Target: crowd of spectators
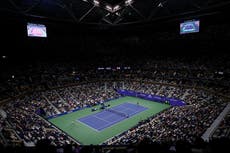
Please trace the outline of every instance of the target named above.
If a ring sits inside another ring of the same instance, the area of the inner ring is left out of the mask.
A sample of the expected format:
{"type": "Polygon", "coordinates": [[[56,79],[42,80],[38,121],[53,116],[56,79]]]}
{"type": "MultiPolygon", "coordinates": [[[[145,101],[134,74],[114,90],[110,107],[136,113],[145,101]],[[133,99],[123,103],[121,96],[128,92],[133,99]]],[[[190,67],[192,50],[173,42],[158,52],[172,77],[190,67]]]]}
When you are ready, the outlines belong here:
{"type": "Polygon", "coordinates": [[[26,144],[34,144],[38,141],[42,139],[47,139],[52,140],[53,145],[57,146],[70,143],[70,142],[67,136],[63,133],[55,129],[50,123],[46,122],[45,121],[42,117],[36,114],[36,112],[39,108],[43,106],[45,111],[49,113],[54,111],[55,110],[46,104],[44,104],[43,105],[44,101],[38,101],[34,100],[32,96],[28,96],[20,99],[16,99],[14,102],[8,103],[2,107],[7,114],[7,118],[6,118],[9,123],[9,124],[15,131],[18,136],[26,144]]]}
{"type": "MultiPolygon", "coordinates": [[[[77,68],[75,64],[54,64],[51,66],[45,64],[34,69],[38,69],[37,74],[32,68],[27,72],[23,71],[26,75],[18,77],[12,78],[5,83],[7,87],[8,97],[12,99],[1,107],[7,114],[7,119],[1,119],[1,135],[6,139],[19,139],[28,144],[30,143],[35,144],[42,140],[48,139],[55,146],[61,146],[74,143],[69,137],[44,120],[44,118],[77,109],[97,105],[107,100],[119,97],[114,89],[125,89],[150,94],[175,98],[185,101],[187,105],[183,107],[172,107],[165,111],[144,121],[142,121],[135,127],[107,141],[103,144],[121,145],[138,144],[146,139],[150,139],[151,143],[170,142],[174,143],[180,140],[186,140],[190,143],[194,143],[205,131],[219,115],[226,105],[226,97],[222,96],[230,92],[226,87],[230,83],[226,76],[230,71],[224,68],[219,69],[219,62],[212,66],[204,62],[196,61],[191,64],[182,60],[165,59],[164,61],[160,60],[141,62],[137,60],[135,64],[125,63],[120,63],[115,66],[110,64],[116,62],[105,60],[96,65],[88,65],[77,68]],[[11,130],[9,135],[5,129],[8,125],[11,130]],[[37,112],[44,109],[45,114],[42,115],[37,112]],[[108,61],[107,65],[102,70],[102,65],[108,61]],[[27,76],[28,72],[32,74],[27,76]],[[6,120],[8,124],[5,124],[6,120]]],[[[2,86],[1,93],[4,93],[4,86],[2,86]]]]}
{"type": "Polygon", "coordinates": [[[167,111],[160,114],[144,122],[145,123],[141,122],[140,125],[119,136],[117,136],[106,143],[111,144],[129,144],[138,143],[138,140],[142,140],[146,136],[151,138],[154,141],[166,141],[175,142],[181,139],[187,140],[191,143],[195,142],[195,138],[200,137],[204,132],[213,122],[223,110],[226,105],[225,101],[219,97],[201,90],[193,89],[187,89],[167,86],[165,85],[153,85],[146,83],[141,82],[130,83],[127,89],[145,93],[159,95],[169,97],[178,98],[184,100],[188,105],[184,107],[175,107],[171,108],[167,111]],[[177,93],[179,93],[177,96],[173,96],[177,93]]]}
{"type": "Polygon", "coordinates": [[[154,141],[167,141],[174,142],[183,139],[189,140],[190,143],[194,142],[196,137],[200,137],[203,132],[208,128],[223,109],[226,104],[224,102],[220,97],[201,90],[182,87],[178,87],[174,85],[171,86],[163,84],[152,84],[149,82],[129,81],[115,82],[109,82],[84,84],[80,85],[67,87],[50,90],[39,93],[35,93],[30,96],[16,99],[12,102],[6,104],[3,108],[8,115],[8,120],[11,125],[19,136],[22,139],[27,143],[35,143],[40,140],[46,138],[53,141],[55,145],[62,145],[70,142],[66,136],[58,131],[50,124],[45,122],[41,117],[36,114],[36,111],[41,108],[46,112],[46,116],[51,116],[78,108],[97,105],[106,100],[118,97],[119,95],[115,92],[114,87],[117,88],[131,90],[144,93],[169,97],[178,98],[185,101],[188,105],[184,107],[174,107],[146,121],[141,122],[139,126],[128,131],[119,137],[117,136],[104,144],[120,144],[124,145],[137,143],[147,136],[151,138],[154,141]]]}
{"type": "Polygon", "coordinates": [[[19,139],[14,130],[10,125],[6,119],[0,115],[0,137],[1,139],[0,144],[4,145],[8,144],[13,146],[21,143],[22,141],[19,139]]]}
{"type": "Polygon", "coordinates": [[[80,108],[93,106],[101,103],[109,99],[111,99],[115,98],[119,96],[111,86],[106,85],[106,83],[88,83],[90,84],[86,84],[68,87],[64,88],[60,88],[58,89],[45,92],[43,92],[43,96],[50,102],[62,113],[70,111],[76,109],[80,108]]]}
{"type": "Polygon", "coordinates": [[[61,113],[73,110],[77,108],[81,108],[94,105],[99,104],[104,101],[110,99],[117,97],[118,95],[111,87],[106,90],[103,84],[97,83],[90,83],[92,84],[81,85],[70,87],[65,88],[61,88],[49,91],[45,91],[38,93],[36,92],[32,95],[14,99],[14,100],[8,103],[2,107],[7,114],[7,119],[11,126],[16,132],[19,137],[27,144],[36,144],[37,141],[45,139],[52,140],[53,145],[58,146],[69,144],[70,142],[69,138],[63,133],[54,128],[51,124],[45,121],[42,117],[47,117],[55,115],[61,113]],[[38,111],[42,109],[46,114],[39,114],[38,111]]]}
{"type": "Polygon", "coordinates": [[[73,62],[51,63],[47,62],[25,65],[21,68],[15,68],[4,73],[5,82],[1,82],[1,88],[0,90],[1,98],[6,96],[11,97],[20,94],[26,93],[30,91],[50,89],[51,88],[63,86],[67,84],[72,84],[100,79],[147,79],[154,80],[158,82],[165,80],[169,82],[174,82],[177,84],[183,84],[211,88],[221,90],[222,93],[230,94],[226,89],[229,85],[229,66],[230,64],[228,59],[224,57],[215,57],[215,59],[202,57],[198,59],[182,58],[167,58],[157,57],[153,60],[151,59],[133,58],[129,59],[125,58],[100,58],[96,60],[90,60],[90,62],[77,63],[73,62]]]}

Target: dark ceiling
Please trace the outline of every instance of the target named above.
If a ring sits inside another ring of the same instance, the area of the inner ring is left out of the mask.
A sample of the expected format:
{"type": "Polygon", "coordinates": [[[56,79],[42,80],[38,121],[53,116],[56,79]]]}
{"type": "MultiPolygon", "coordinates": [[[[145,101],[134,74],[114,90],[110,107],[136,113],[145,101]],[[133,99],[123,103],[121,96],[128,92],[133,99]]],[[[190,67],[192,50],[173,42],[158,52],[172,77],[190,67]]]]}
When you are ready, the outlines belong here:
{"type": "Polygon", "coordinates": [[[148,23],[156,20],[163,19],[167,17],[180,16],[186,15],[188,17],[190,13],[196,16],[201,16],[218,13],[219,12],[214,11],[229,5],[230,0],[5,0],[1,2],[0,8],[1,16],[23,17],[29,19],[39,19],[57,21],[62,21],[78,23],[86,24],[113,25],[119,25],[137,23],[148,23]]]}
{"type": "Polygon", "coordinates": [[[56,55],[58,51],[62,54],[69,52],[80,54],[122,54],[125,56],[132,54],[136,50],[136,55],[143,54],[149,55],[162,54],[185,55],[189,53],[189,56],[195,54],[199,56],[201,53],[204,55],[210,54],[210,50],[214,50],[218,53],[224,52],[226,47],[230,50],[229,44],[230,36],[230,0],[136,0],[130,1],[126,6],[126,0],[119,0],[115,1],[109,0],[95,0],[99,2],[98,4],[93,0],[2,0],[0,7],[0,12],[1,22],[0,26],[2,39],[1,46],[8,48],[7,51],[11,50],[17,53],[29,55],[40,56],[49,54],[56,55]],[[31,38],[27,37],[26,26],[27,22],[33,22],[47,25],[47,31],[48,37],[45,39],[31,38]],[[183,36],[179,34],[179,26],[180,22],[192,19],[199,19],[201,24],[199,33],[192,34],[183,36]],[[112,7],[112,11],[105,8],[108,5],[112,7]],[[119,4],[120,9],[113,10],[119,4]]]}

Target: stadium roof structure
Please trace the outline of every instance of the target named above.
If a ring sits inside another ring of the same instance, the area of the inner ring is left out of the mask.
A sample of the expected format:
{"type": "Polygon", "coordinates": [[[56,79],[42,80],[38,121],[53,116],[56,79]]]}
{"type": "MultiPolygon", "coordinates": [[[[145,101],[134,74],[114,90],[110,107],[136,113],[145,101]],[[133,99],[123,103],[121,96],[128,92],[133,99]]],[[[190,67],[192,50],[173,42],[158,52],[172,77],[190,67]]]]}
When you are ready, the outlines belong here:
{"type": "Polygon", "coordinates": [[[0,2],[0,16],[8,16],[21,17],[41,19],[45,19],[57,21],[64,21],[71,22],[94,25],[122,25],[140,23],[147,23],[158,19],[162,19],[174,16],[191,14],[195,13],[200,12],[199,14],[212,13],[216,13],[213,11],[204,11],[206,10],[210,10],[228,5],[230,1],[228,0],[5,0],[0,2]]]}

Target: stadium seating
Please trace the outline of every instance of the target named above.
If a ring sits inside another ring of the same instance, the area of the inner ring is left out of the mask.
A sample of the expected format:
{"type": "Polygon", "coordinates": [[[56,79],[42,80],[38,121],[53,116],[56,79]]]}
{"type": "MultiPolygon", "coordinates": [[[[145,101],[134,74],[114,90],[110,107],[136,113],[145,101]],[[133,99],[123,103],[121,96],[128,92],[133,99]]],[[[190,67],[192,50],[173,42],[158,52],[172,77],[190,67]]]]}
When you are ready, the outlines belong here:
{"type": "MultiPolygon", "coordinates": [[[[222,83],[218,86],[209,82],[220,82],[224,80],[224,76],[213,73],[216,69],[202,63],[191,65],[171,59],[165,63],[161,61],[147,61],[144,67],[138,66],[132,69],[111,71],[105,70],[99,70],[95,67],[89,67],[90,71],[81,71],[77,72],[78,80],[74,79],[77,76],[70,75],[68,69],[73,65],[52,65],[52,68],[47,66],[45,73],[41,75],[41,79],[30,79],[31,81],[27,82],[25,77],[18,78],[7,82],[9,90],[8,101],[0,107],[8,114],[6,119],[1,118],[1,135],[6,141],[0,143],[9,143],[17,141],[26,144],[32,143],[35,144],[42,140],[50,140],[52,145],[57,146],[66,146],[64,145],[79,143],[72,140],[69,136],[53,126],[45,120],[47,117],[71,111],[76,109],[98,105],[107,100],[121,96],[113,89],[125,89],[143,93],[169,97],[183,100],[188,104],[184,107],[173,107],[155,116],[141,122],[136,126],[129,130],[103,143],[106,145],[121,145],[138,144],[147,139],[151,139],[151,143],[156,142],[171,142],[175,143],[181,140],[187,140],[189,144],[194,144],[226,106],[227,98],[224,94],[229,93],[222,83]],[[45,111],[45,117],[38,113],[39,108],[45,111]]],[[[37,72],[41,72],[38,68],[37,72]]]]}

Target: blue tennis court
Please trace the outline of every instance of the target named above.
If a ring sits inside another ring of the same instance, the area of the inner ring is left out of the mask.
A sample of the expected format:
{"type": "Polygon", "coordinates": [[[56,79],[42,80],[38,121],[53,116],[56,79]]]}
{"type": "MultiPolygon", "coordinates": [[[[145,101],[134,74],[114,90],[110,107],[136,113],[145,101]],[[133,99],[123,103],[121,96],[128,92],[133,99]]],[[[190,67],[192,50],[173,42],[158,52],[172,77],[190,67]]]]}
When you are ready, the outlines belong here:
{"type": "Polygon", "coordinates": [[[79,119],[77,120],[79,121],[94,129],[98,131],[104,130],[104,129],[109,127],[119,122],[132,116],[148,109],[148,108],[135,104],[129,103],[127,102],[108,109],[95,114],[89,115],[79,119]]]}

